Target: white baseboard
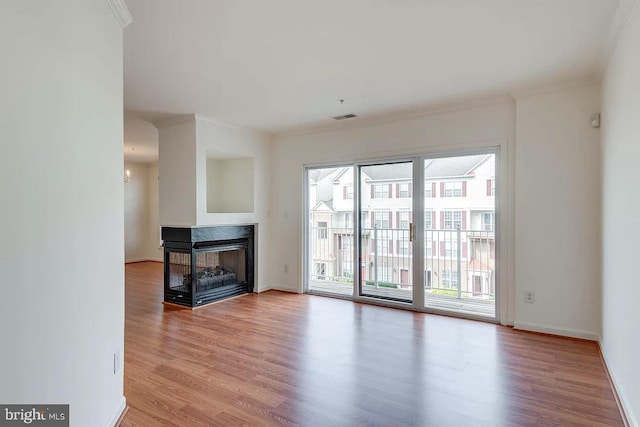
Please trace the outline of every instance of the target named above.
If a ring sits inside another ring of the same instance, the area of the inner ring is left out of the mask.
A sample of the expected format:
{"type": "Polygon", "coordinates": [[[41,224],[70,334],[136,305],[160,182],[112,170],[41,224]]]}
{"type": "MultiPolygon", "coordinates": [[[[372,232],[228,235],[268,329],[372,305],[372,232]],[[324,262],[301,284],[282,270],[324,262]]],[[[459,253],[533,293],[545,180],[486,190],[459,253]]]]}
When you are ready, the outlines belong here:
{"type": "Polygon", "coordinates": [[[621,407],[623,419],[627,427],[640,427],[638,419],[633,412],[629,401],[622,389],[619,387],[619,383],[616,376],[609,363],[600,339],[598,342],[602,359],[608,374],[614,390],[612,391],[616,394],[617,402],[621,407]]]}
{"type": "Polygon", "coordinates": [[[554,335],[576,338],[589,340],[598,342],[599,338],[598,334],[591,332],[579,330],[558,328],[552,326],[532,323],[525,323],[516,321],[514,324],[514,329],[527,331],[544,333],[554,335]]]}
{"type": "Polygon", "coordinates": [[[274,290],[291,293],[297,293],[295,294],[301,293],[296,290],[288,288],[276,286],[271,286],[264,288],[257,291],[259,293],[265,292],[270,290],[274,290]]]}
{"type": "Polygon", "coordinates": [[[162,262],[164,261],[160,258],[137,258],[135,259],[129,259],[125,260],[125,264],[128,263],[147,262],[162,262]]]}
{"type": "Polygon", "coordinates": [[[125,396],[122,396],[119,403],[117,408],[114,411],[105,425],[105,427],[114,427],[125,409],[126,409],[126,400],[125,396]]]}

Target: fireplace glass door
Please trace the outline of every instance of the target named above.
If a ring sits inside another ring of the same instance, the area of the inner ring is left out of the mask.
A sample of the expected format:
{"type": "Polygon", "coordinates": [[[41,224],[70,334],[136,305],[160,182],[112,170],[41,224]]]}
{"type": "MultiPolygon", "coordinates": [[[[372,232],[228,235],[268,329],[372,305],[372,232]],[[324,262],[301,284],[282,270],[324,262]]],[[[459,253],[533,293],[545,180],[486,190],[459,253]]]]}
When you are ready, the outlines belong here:
{"type": "Polygon", "coordinates": [[[246,285],[246,248],[240,248],[216,248],[212,251],[208,250],[196,253],[196,274],[197,276],[196,289],[197,294],[221,287],[233,285],[246,285]]]}

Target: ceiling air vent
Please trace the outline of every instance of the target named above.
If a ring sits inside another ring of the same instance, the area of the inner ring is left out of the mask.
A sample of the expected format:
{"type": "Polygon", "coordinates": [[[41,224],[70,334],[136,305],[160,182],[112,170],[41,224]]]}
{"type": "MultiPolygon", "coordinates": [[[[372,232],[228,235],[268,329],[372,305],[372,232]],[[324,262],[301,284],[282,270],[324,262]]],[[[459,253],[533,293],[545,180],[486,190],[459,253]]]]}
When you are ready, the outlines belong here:
{"type": "Polygon", "coordinates": [[[355,114],[348,114],[344,115],[338,116],[333,117],[334,120],[342,120],[349,119],[357,117],[355,114]]]}

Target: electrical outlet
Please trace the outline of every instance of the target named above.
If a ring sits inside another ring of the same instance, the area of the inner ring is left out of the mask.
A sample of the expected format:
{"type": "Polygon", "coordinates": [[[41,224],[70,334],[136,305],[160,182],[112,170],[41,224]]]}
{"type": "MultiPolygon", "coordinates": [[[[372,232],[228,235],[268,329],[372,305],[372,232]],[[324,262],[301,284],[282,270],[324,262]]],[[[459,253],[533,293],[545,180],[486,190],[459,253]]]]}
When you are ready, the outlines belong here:
{"type": "Polygon", "coordinates": [[[531,303],[531,304],[535,303],[535,292],[531,291],[525,291],[525,303],[531,303]]]}
{"type": "Polygon", "coordinates": [[[288,264],[284,264],[284,273],[288,273],[288,264]]]}
{"type": "Polygon", "coordinates": [[[113,371],[114,375],[121,371],[121,356],[120,349],[113,354],[113,371]]]}

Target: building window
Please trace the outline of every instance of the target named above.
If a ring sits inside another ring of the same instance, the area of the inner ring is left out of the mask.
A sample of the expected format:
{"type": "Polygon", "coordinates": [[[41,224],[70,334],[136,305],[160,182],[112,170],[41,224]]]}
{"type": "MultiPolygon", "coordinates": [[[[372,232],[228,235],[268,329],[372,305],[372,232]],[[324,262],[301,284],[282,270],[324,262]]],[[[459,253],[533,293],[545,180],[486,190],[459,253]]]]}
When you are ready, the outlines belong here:
{"type": "Polygon", "coordinates": [[[462,227],[462,211],[444,211],[444,230],[454,230],[462,227]]]}
{"type": "Polygon", "coordinates": [[[431,211],[425,211],[424,218],[424,224],[425,230],[428,230],[433,229],[433,222],[432,224],[433,212],[431,211]]]}
{"type": "Polygon", "coordinates": [[[476,296],[481,295],[483,292],[483,277],[474,275],[473,278],[473,287],[472,292],[473,290],[473,295],[476,296]]]}
{"type": "Polygon", "coordinates": [[[377,239],[377,254],[380,255],[386,255],[388,252],[388,240],[385,238],[379,239],[381,238],[377,239]]]}
{"type": "Polygon", "coordinates": [[[452,258],[458,258],[457,243],[456,241],[449,240],[445,240],[445,257],[452,258]]]}
{"type": "Polygon", "coordinates": [[[494,231],[495,225],[495,216],[494,212],[486,212],[482,213],[482,230],[485,231],[494,231]]]}
{"type": "Polygon", "coordinates": [[[398,198],[408,198],[409,196],[409,184],[407,183],[402,183],[404,184],[399,184],[398,189],[398,198]]]}
{"type": "Polygon", "coordinates": [[[433,255],[433,247],[434,245],[432,240],[427,240],[426,242],[425,240],[426,256],[426,257],[431,258],[433,255]]]}
{"type": "Polygon", "coordinates": [[[450,181],[444,183],[444,191],[445,189],[444,196],[447,197],[462,197],[463,192],[462,187],[463,189],[463,185],[461,181],[456,181],[454,182],[450,181]]]}
{"type": "Polygon", "coordinates": [[[433,197],[432,186],[429,182],[425,183],[425,198],[431,198],[433,197]]]}
{"type": "Polygon", "coordinates": [[[327,239],[327,234],[328,236],[327,229],[327,222],[317,222],[317,230],[318,234],[317,235],[319,239],[327,239]]]}
{"type": "Polygon", "coordinates": [[[495,196],[495,179],[488,179],[487,182],[487,196],[495,196]]]}
{"type": "Polygon", "coordinates": [[[376,228],[381,229],[389,229],[389,212],[385,211],[381,212],[375,212],[375,221],[374,223],[376,228]]]}
{"type": "Polygon", "coordinates": [[[344,227],[347,228],[352,228],[353,226],[353,214],[350,212],[346,212],[344,216],[344,227]]]}
{"type": "Polygon", "coordinates": [[[352,236],[349,236],[343,235],[341,241],[341,249],[349,253],[352,252],[353,248],[352,241],[352,236]]]}
{"type": "Polygon", "coordinates": [[[400,239],[398,245],[399,243],[399,251],[400,255],[409,255],[409,240],[407,239],[400,239]]]}
{"type": "Polygon", "coordinates": [[[352,184],[348,184],[345,186],[344,193],[344,198],[347,199],[353,199],[353,186],[352,184]]]}
{"type": "Polygon", "coordinates": [[[398,228],[405,230],[409,229],[409,212],[405,211],[401,211],[400,213],[399,211],[399,221],[398,228]]]}
{"type": "Polygon", "coordinates": [[[389,198],[389,185],[387,184],[375,184],[374,187],[374,198],[376,199],[389,198]]]}
{"type": "Polygon", "coordinates": [[[353,269],[353,265],[352,262],[348,261],[343,261],[342,264],[342,277],[347,278],[353,278],[354,276],[352,269],[353,269]]]}
{"type": "Polygon", "coordinates": [[[316,278],[319,279],[325,279],[326,271],[326,264],[324,263],[316,263],[316,278]]]}
{"type": "Polygon", "coordinates": [[[380,282],[390,282],[391,280],[390,270],[388,267],[382,266],[378,266],[377,271],[377,281],[380,282]]]}
{"type": "Polygon", "coordinates": [[[451,287],[457,288],[459,281],[458,272],[456,271],[444,270],[442,272],[442,285],[446,288],[453,288],[451,287]]]}

